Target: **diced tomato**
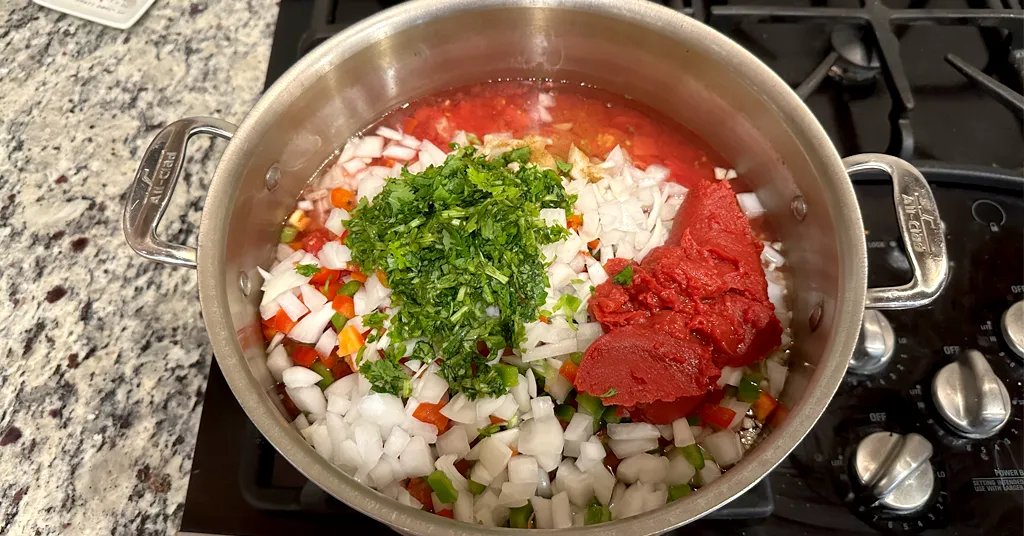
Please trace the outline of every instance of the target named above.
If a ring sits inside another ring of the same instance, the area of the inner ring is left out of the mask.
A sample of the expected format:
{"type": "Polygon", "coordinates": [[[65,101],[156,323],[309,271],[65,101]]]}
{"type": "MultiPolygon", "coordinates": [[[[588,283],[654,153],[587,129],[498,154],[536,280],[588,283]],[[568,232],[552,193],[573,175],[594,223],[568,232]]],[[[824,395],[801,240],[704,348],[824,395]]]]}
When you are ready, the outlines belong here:
{"type": "Polygon", "coordinates": [[[604,465],[609,468],[612,472],[616,471],[618,466],[622,460],[617,457],[609,450],[604,459],[604,465]]]}
{"type": "Polygon", "coordinates": [[[697,413],[703,422],[709,424],[718,429],[725,429],[730,425],[736,414],[735,410],[712,404],[703,404],[697,413]]]}
{"type": "Polygon", "coordinates": [[[492,425],[493,424],[497,424],[499,425],[504,423],[507,421],[504,419],[502,419],[493,415],[489,415],[489,419],[492,425]]]}
{"type": "Polygon", "coordinates": [[[572,360],[566,359],[562,365],[559,370],[559,374],[571,383],[574,383],[577,375],[578,367],[572,360]]]}
{"type": "Polygon", "coordinates": [[[353,270],[350,275],[354,281],[355,280],[364,283],[367,281],[367,276],[363,273],[358,270],[353,270]]]}
{"type": "Polygon", "coordinates": [[[454,514],[452,509],[442,509],[436,513],[437,515],[451,519],[454,519],[454,514]]]}
{"type": "Polygon", "coordinates": [[[431,497],[432,490],[424,478],[415,477],[410,479],[405,489],[410,493],[410,495],[414,498],[429,511],[433,511],[433,505],[431,497]]]}
{"type": "Polygon", "coordinates": [[[334,352],[332,352],[332,356],[334,357],[335,363],[331,370],[332,375],[335,379],[339,379],[353,373],[354,371],[348,361],[349,356],[346,356],[346,359],[342,359],[334,352]]]}
{"type": "Polygon", "coordinates": [[[573,230],[578,230],[582,227],[583,221],[582,215],[577,214],[573,214],[567,218],[567,227],[573,230]]]}
{"type": "Polygon", "coordinates": [[[319,355],[313,347],[301,345],[297,345],[292,352],[291,357],[292,361],[297,365],[308,367],[312,365],[319,357],[319,355]]]}
{"type": "Polygon", "coordinates": [[[279,310],[272,319],[272,326],[275,330],[286,334],[289,333],[296,323],[296,321],[291,320],[285,312],[284,310],[279,310]]]}
{"type": "Polygon", "coordinates": [[[752,406],[755,418],[763,424],[776,408],[778,403],[769,393],[762,391],[757,401],[752,406]]]}
{"type": "Polygon", "coordinates": [[[428,403],[420,403],[414,412],[413,417],[419,420],[436,426],[440,434],[448,427],[449,419],[439,412],[444,407],[445,403],[432,404],[428,403]]]}
{"type": "Polygon", "coordinates": [[[352,318],[355,316],[354,309],[354,302],[353,298],[339,293],[332,301],[332,308],[338,313],[347,318],[352,318]]]}
{"type": "Polygon", "coordinates": [[[276,384],[276,390],[290,419],[295,419],[301,412],[287,394],[283,383],[276,384]]]}
{"type": "Polygon", "coordinates": [[[418,122],[417,118],[411,117],[404,120],[404,128],[405,132],[410,132],[414,130],[418,122]]]}
{"type": "Polygon", "coordinates": [[[720,403],[725,396],[725,392],[724,388],[720,389],[717,389],[706,396],[704,401],[710,404],[716,404],[720,403]]]}
{"type": "Polygon", "coordinates": [[[309,284],[318,288],[322,287],[328,280],[335,281],[340,280],[341,276],[341,271],[324,268],[319,268],[315,274],[311,278],[309,284]]]}
{"type": "Polygon", "coordinates": [[[454,463],[454,466],[458,472],[464,476],[468,477],[470,469],[470,465],[469,460],[461,459],[454,463]]]}
{"type": "Polygon", "coordinates": [[[352,191],[342,188],[336,188],[331,191],[330,196],[332,205],[338,208],[350,211],[356,207],[356,196],[352,191]]]}
{"type": "Polygon", "coordinates": [[[315,255],[318,253],[325,243],[333,240],[333,235],[328,229],[317,229],[310,232],[302,239],[303,249],[306,251],[315,255]]]}
{"type": "Polygon", "coordinates": [[[320,355],[320,360],[326,368],[331,369],[335,367],[339,360],[338,356],[333,348],[327,356],[320,355]]]}
{"type": "Polygon", "coordinates": [[[365,343],[362,335],[355,326],[350,325],[346,325],[338,335],[339,342],[337,352],[340,355],[350,355],[358,351],[360,347],[365,343]]]}
{"type": "Polygon", "coordinates": [[[769,425],[774,428],[782,425],[788,416],[790,409],[780,403],[775,409],[772,413],[770,418],[769,425]]]}
{"type": "Polygon", "coordinates": [[[644,156],[657,155],[658,153],[657,142],[652,138],[638,135],[633,138],[632,143],[632,154],[638,156],[644,156]]]}

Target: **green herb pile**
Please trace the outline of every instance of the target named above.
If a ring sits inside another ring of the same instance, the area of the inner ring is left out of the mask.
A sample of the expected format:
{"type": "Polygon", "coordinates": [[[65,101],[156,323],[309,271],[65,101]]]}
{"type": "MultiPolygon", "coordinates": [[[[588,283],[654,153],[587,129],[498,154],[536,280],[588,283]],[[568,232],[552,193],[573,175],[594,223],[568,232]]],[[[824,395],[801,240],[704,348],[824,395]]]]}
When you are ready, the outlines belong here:
{"type": "MultiPolygon", "coordinates": [[[[508,391],[499,373],[487,363],[508,347],[518,347],[524,336],[523,324],[536,319],[546,297],[547,277],[540,247],[564,238],[567,232],[563,226],[546,226],[537,218],[541,208],[563,208],[570,215],[575,198],[566,194],[557,171],[545,170],[528,163],[530,148],[515,149],[489,161],[469,146],[449,155],[444,164],[413,174],[403,170],[401,177],[389,180],[371,205],[361,198],[349,222],[346,243],[364,274],[383,269],[392,293],[392,307],[398,309],[387,332],[393,346],[413,338],[424,338],[431,346],[416,344],[414,358],[434,359],[429,350],[441,351],[440,372],[454,394],[460,392],[472,399],[482,396],[498,396],[508,391]],[[498,317],[488,316],[486,309],[493,306],[500,312],[498,317]],[[520,164],[514,172],[507,166],[514,161],[520,164]]],[[[375,362],[364,361],[359,369],[377,391],[407,396],[408,386],[397,359],[403,354],[395,349],[375,362]]]]}

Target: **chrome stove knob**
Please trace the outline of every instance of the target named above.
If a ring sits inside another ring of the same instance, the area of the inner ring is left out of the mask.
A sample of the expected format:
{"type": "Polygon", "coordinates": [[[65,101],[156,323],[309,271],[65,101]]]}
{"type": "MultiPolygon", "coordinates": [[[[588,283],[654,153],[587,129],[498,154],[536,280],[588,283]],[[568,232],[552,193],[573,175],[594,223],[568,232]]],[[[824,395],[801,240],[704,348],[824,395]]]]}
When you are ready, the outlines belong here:
{"type": "Polygon", "coordinates": [[[932,446],[928,440],[915,433],[904,435],[887,432],[877,432],[863,439],[857,446],[853,462],[856,475],[863,489],[875,499],[876,503],[900,513],[910,513],[923,507],[932,496],[934,485],[934,472],[929,460],[933,452],[932,446]]]}
{"type": "Polygon", "coordinates": [[[1004,313],[1001,319],[1001,326],[1004,338],[1007,343],[1016,355],[1021,358],[1024,358],[1024,300],[1015,303],[1008,308],[1004,313]]]}
{"type": "Polygon", "coordinates": [[[985,357],[978,350],[968,350],[958,360],[943,367],[935,376],[932,383],[932,393],[934,402],[940,414],[958,433],[969,438],[984,438],[995,434],[1009,421],[1011,410],[1011,402],[1007,388],[994,373],[985,357]]]}
{"type": "Polygon", "coordinates": [[[860,374],[874,374],[885,368],[891,360],[895,346],[895,336],[891,324],[880,312],[869,309],[864,312],[861,331],[857,346],[849,365],[850,371],[860,374]]]}

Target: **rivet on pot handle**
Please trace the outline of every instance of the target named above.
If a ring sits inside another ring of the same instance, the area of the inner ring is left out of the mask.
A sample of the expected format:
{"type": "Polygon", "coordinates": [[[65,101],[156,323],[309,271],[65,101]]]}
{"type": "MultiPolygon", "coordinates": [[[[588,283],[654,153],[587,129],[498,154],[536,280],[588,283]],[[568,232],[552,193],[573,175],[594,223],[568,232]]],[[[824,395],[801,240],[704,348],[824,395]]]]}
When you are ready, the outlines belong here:
{"type": "Polygon", "coordinates": [[[899,158],[882,154],[862,154],[845,158],[843,162],[848,174],[869,170],[881,171],[889,175],[894,184],[894,199],[899,227],[913,271],[913,280],[899,287],[869,288],[866,295],[865,307],[875,309],[907,309],[926,305],[935,299],[944,287],[948,278],[948,259],[943,229],[934,198],[925,178],[917,169],[899,158]]]}
{"type": "Polygon", "coordinates": [[[183,165],[186,146],[191,137],[198,134],[207,134],[230,140],[237,126],[222,120],[209,117],[193,117],[179,120],[162,129],[146,150],[138,171],[130,189],[123,219],[123,229],[128,243],[135,252],[147,259],[171,265],[196,268],[196,248],[163,240],[156,236],[157,227],[168,206],[183,165]]]}

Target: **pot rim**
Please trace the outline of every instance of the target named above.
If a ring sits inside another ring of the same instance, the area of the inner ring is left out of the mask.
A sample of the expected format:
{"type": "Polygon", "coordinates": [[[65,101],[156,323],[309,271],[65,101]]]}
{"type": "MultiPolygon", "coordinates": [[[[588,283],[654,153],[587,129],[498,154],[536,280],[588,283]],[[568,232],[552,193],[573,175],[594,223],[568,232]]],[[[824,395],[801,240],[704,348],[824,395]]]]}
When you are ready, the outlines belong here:
{"type": "Polygon", "coordinates": [[[248,417],[279,452],[306,477],[356,510],[404,532],[434,535],[502,534],[512,529],[466,524],[401,505],[353,479],[317,454],[285,421],[252,374],[232,326],[223,269],[227,235],[226,230],[242,174],[258,144],[253,143],[271,123],[269,118],[308,89],[323,71],[383,37],[403,30],[422,21],[460,12],[516,7],[568,9],[604,13],[669,34],[688,33],[722,51],[728,67],[742,72],[771,99],[779,114],[801,134],[803,143],[819,156],[823,180],[834,180],[827,209],[834,213],[839,260],[839,283],[834,316],[835,331],[809,387],[784,424],[758,447],[758,458],[736,466],[711,485],[687,499],[633,517],[592,526],[557,529],[568,535],[657,534],[706,516],[760,481],[797,446],[823,413],[841,381],[857,341],[865,298],[867,273],[866,248],[861,217],[856,198],[837,151],[812,113],[785,82],[745,49],[709,27],[664,6],[648,2],[613,0],[412,0],[352,25],[303,57],[266,91],[242,122],[219,163],[209,189],[199,231],[198,278],[203,317],[223,375],[248,417]]]}

